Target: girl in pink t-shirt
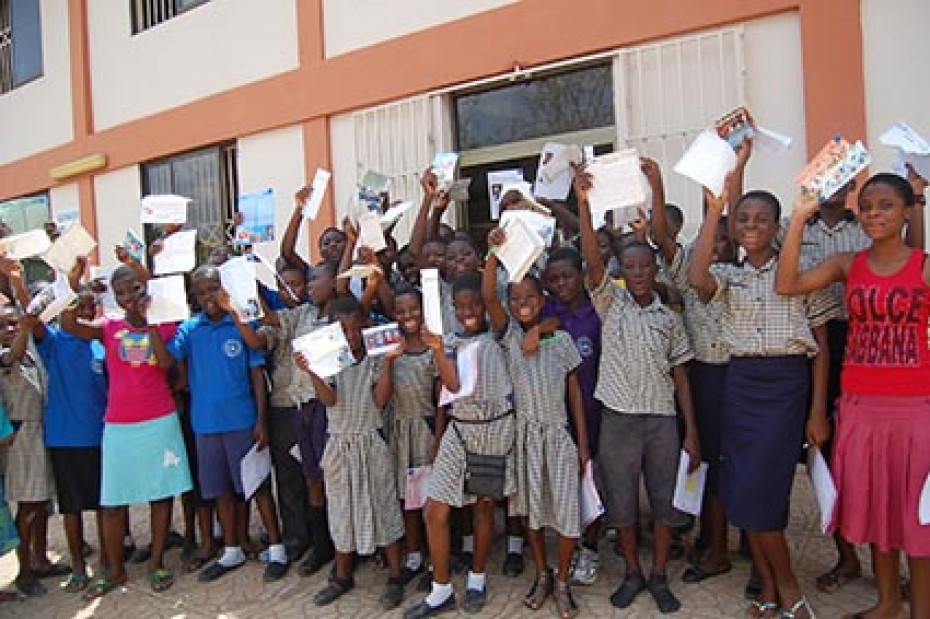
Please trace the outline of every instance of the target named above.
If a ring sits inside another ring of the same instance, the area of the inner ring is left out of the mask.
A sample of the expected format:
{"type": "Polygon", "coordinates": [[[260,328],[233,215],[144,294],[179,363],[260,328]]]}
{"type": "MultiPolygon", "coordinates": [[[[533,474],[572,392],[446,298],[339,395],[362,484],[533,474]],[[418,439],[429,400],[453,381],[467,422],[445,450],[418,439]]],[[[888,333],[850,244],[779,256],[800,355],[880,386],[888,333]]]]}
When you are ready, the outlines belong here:
{"type": "Polygon", "coordinates": [[[164,591],[173,584],[173,574],[164,567],[163,557],[171,516],[173,497],[191,489],[189,466],[180,426],[164,369],[159,364],[160,358],[169,356],[163,341],[173,335],[174,327],[149,325],[146,317],[147,301],[144,284],[132,268],[125,265],[116,268],[110,280],[117,303],[126,312],[123,319],[107,319],[95,326],[78,322],[74,311],[62,313],[62,327],[82,339],[98,339],[105,347],[109,389],[102,448],[101,504],[103,515],[103,543],[108,571],[92,582],[84,597],[89,600],[104,595],[127,581],[122,544],[128,505],[149,502],[151,507],[152,547],[149,581],[154,592],[164,591]]]}

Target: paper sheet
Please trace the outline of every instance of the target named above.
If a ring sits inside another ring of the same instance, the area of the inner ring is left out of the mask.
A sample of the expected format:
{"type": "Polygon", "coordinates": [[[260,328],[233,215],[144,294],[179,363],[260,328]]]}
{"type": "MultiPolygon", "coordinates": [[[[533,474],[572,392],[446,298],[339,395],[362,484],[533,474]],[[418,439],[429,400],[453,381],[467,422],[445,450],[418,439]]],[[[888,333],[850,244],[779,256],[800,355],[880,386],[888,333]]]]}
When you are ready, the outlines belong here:
{"type": "Polygon", "coordinates": [[[724,190],[726,176],[735,169],[737,162],[736,154],[731,146],[714,132],[710,131],[702,131],[674,167],[674,171],[695,181],[707,188],[716,196],[720,196],[724,190]]]}
{"type": "Polygon", "coordinates": [[[323,199],[325,195],[325,192],[331,177],[331,172],[318,168],[310,185],[310,193],[308,197],[305,201],[302,210],[303,218],[312,220],[316,218],[323,199]]]}
{"type": "Polygon", "coordinates": [[[388,228],[395,224],[413,205],[413,202],[405,201],[394,204],[380,216],[380,223],[383,228],[388,228]]]}
{"type": "Polygon", "coordinates": [[[926,156],[907,154],[900,152],[896,155],[891,165],[893,172],[907,179],[908,174],[906,164],[910,163],[917,173],[925,179],[930,179],[930,156],[926,156]]]}
{"type": "Polygon", "coordinates": [[[822,533],[827,533],[833,519],[837,498],[837,490],[826,462],[820,450],[815,447],[808,447],[808,471],[813,487],[815,498],[820,511],[820,526],[822,533]]]}
{"type": "Polygon", "coordinates": [[[920,155],[925,156],[930,155],[930,143],[925,138],[903,121],[899,121],[894,124],[879,137],[882,144],[896,148],[906,154],[920,155]]]}
{"type": "Polygon", "coordinates": [[[348,269],[337,275],[337,279],[364,279],[370,277],[375,268],[373,265],[365,264],[354,264],[348,269]]]}
{"type": "Polygon", "coordinates": [[[919,523],[922,525],[926,525],[930,524],[930,474],[928,474],[923,486],[919,501],[919,523]]]}
{"type": "Polygon", "coordinates": [[[478,354],[480,342],[473,342],[457,349],[456,360],[460,388],[456,393],[450,392],[444,385],[441,389],[439,400],[439,405],[444,406],[462,398],[472,395],[476,387],[478,371],[478,354]]]}
{"type": "Polygon", "coordinates": [[[489,193],[489,199],[491,219],[496,220],[500,218],[500,201],[504,194],[504,186],[524,181],[523,172],[519,169],[510,169],[490,172],[487,173],[487,185],[489,193]]]}
{"type": "Polygon", "coordinates": [[[256,263],[245,256],[238,256],[227,261],[218,268],[222,287],[227,291],[235,311],[242,320],[247,322],[259,319],[264,316],[259,297],[256,279],[256,263]]]}
{"type": "Polygon", "coordinates": [[[753,139],[753,148],[766,155],[774,157],[779,156],[786,152],[790,147],[793,141],[791,137],[761,126],[756,126],[755,135],[753,139]]]}
{"type": "Polygon", "coordinates": [[[584,159],[584,154],[581,147],[573,144],[569,145],[552,142],[544,144],[540,157],[537,173],[537,183],[541,178],[545,183],[550,183],[567,173],[571,178],[571,164],[581,164],[584,159]]]}
{"type": "Polygon", "coordinates": [[[422,302],[424,319],[424,323],[429,331],[440,336],[444,333],[441,301],[440,294],[439,274],[437,269],[420,269],[422,293],[422,302]]]}
{"type": "Polygon", "coordinates": [[[633,212],[644,205],[647,197],[646,192],[647,182],[641,170],[640,158],[634,149],[626,149],[595,158],[587,167],[586,171],[591,174],[593,185],[587,194],[592,214],[624,209],[633,208],[633,212]]]}
{"type": "Polygon", "coordinates": [[[545,244],[542,238],[520,218],[509,220],[505,227],[506,241],[501,245],[493,248],[494,253],[507,271],[511,283],[520,282],[545,248],[545,244]]]}
{"type": "Polygon", "coordinates": [[[240,465],[240,470],[243,492],[246,499],[250,498],[270,476],[271,472],[271,461],[270,450],[267,446],[261,450],[257,450],[257,444],[253,446],[242,459],[240,465]]]}
{"type": "Polygon", "coordinates": [[[383,250],[387,247],[380,221],[380,217],[378,213],[368,211],[358,217],[359,232],[358,243],[359,247],[368,247],[376,252],[383,250]]]}
{"type": "Polygon", "coordinates": [[[375,356],[384,354],[398,347],[403,337],[396,322],[385,324],[367,328],[362,330],[362,337],[368,356],[375,356]]]}
{"type": "Polygon", "coordinates": [[[20,260],[40,255],[46,252],[51,246],[51,242],[44,229],[35,229],[24,233],[5,237],[0,240],[0,252],[6,253],[7,257],[14,260],[20,260]]]}
{"type": "Polygon", "coordinates": [[[160,275],[192,271],[196,264],[196,229],[178,231],[163,238],[161,251],[154,255],[154,275],[160,275]]]}
{"type": "Polygon", "coordinates": [[[701,462],[694,473],[688,474],[690,458],[686,451],[681,449],[675,489],[673,496],[673,506],[680,511],[693,515],[699,515],[702,504],[708,466],[707,462],[701,462]]]}
{"type": "Polygon", "coordinates": [[[425,465],[423,466],[408,468],[406,474],[406,479],[404,509],[406,511],[410,511],[422,509],[425,504],[427,498],[426,487],[431,471],[431,465],[425,465]]]}
{"type": "Polygon", "coordinates": [[[253,245],[257,243],[275,241],[275,215],[276,209],[274,189],[268,188],[261,191],[239,194],[237,209],[242,218],[241,223],[236,228],[233,242],[237,245],[253,245]]]}
{"type": "Polygon", "coordinates": [[[355,360],[351,352],[340,323],[335,322],[294,339],[292,345],[294,351],[302,354],[306,360],[309,367],[321,378],[326,378],[337,374],[344,369],[354,364],[355,360]]]}
{"type": "Polygon", "coordinates": [[[500,220],[500,226],[503,227],[509,226],[511,222],[518,219],[522,221],[540,237],[546,247],[552,245],[556,227],[556,221],[554,217],[548,216],[534,211],[526,210],[509,210],[502,213],[500,220]]]}
{"type": "Polygon", "coordinates": [[[179,322],[188,319],[190,315],[183,275],[172,275],[170,276],[150,279],[147,283],[147,291],[150,298],[150,303],[147,314],[147,319],[150,324],[158,324],[179,322]]]}
{"type": "Polygon", "coordinates": [[[431,167],[437,178],[439,191],[446,191],[450,189],[455,179],[455,172],[459,157],[458,153],[450,152],[445,153],[437,153],[432,163],[431,167]]]}
{"type": "Polygon", "coordinates": [[[57,271],[69,272],[78,257],[85,257],[93,251],[97,244],[96,242],[79,223],[74,223],[60,236],[42,256],[44,261],[57,271]]]}
{"type": "Polygon", "coordinates": [[[586,466],[579,484],[580,494],[580,519],[582,528],[585,528],[606,512],[598,492],[594,478],[594,464],[592,460],[589,460],[586,466]]]}
{"type": "Polygon", "coordinates": [[[188,204],[193,200],[186,197],[168,194],[162,195],[151,195],[143,197],[141,203],[141,224],[182,224],[186,222],[188,204]]]}

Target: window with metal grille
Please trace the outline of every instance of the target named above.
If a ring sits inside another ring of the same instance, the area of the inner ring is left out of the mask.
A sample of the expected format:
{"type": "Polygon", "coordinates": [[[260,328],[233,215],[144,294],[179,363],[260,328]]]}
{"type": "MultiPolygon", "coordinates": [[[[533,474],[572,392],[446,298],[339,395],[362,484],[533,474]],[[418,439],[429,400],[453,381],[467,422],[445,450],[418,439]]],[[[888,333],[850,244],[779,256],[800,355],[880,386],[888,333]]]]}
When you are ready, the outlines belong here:
{"type": "Polygon", "coordinates": [[[6,93],[43,75],[43,67],[40,11],[39,0],[0,0],[0,93],[6,93]]]}
{"type": "MultiPolygon", "coordinates": [[[[228,223],[232,218],[238,195],[238,186],[235,143],[228,143],[193,151],[146,163],[141,166],[143,195],[162,194],[175,194],[192,199],[189,206],[185,228],[197,230],[197,251],[198,263],[204,262],[212,248],[227,243],[232,239],[228,223]]],[[[146,230],[147,241],[151,241],[155,234],[155,230],[146,230]]]]}
{"type": "Polygon", "coordinates": [[[189,10],[205,3],[210,0],[130,0],[132,23],[132,33],[136,34],[153,27],[189,10]]]}

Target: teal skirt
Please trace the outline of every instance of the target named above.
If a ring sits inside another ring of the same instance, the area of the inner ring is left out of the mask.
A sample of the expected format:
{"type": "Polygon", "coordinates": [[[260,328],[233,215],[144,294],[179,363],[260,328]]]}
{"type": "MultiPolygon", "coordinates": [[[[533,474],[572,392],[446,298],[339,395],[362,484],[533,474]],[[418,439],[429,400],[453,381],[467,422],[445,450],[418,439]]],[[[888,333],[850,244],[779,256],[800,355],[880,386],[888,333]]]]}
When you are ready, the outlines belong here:
{"type": "Polygon", "coordinates": [[[116,507],[159,500],[176,496],[192,488],[189,462],[179,421],[175,412],[146,422],[114,424],[106,422],[103,434],[102,449],[101,505],[105,507],[116,507]]]}
{"type": "Polygon", "coordinates": [[[1,476],[0,479],[0,557],[15,549],[19,546],[20,540],[14,518],[5,499],[4,484],[1,476]]]}

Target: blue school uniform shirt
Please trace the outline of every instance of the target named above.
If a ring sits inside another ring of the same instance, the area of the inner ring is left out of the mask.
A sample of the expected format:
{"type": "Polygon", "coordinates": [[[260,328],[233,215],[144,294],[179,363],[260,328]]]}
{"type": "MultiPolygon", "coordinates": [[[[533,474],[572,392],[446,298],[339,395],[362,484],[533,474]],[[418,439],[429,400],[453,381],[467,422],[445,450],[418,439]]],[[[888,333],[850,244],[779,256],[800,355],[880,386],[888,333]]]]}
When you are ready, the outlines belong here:
{"type": "Polygon", "coordinates": [[[44,338],[36,343],[36,347],[48,374],[47,398],[44,419],[44,430],[45,444],[50,447],[99,447],[101,443],[107,399],[107,381],[104,369],[104,348],[100,342],[83,340],[54,326],[46,326],[44,338]]]}
{"type": "Polygon", "coordinates": [[[189,386],[191,397],[191,418],[194,431],[198,434],[213,434],[253,428],[257,418],[257,410],[251,382],[251,368],[264,366],[265,361],[264,354],[247,346],[230,316],[226,315],[219,321],[213,322],[203,312],[181,323],[175,336],[168,346],[169,352],[178,360],[187,361],[189,386]]]}

